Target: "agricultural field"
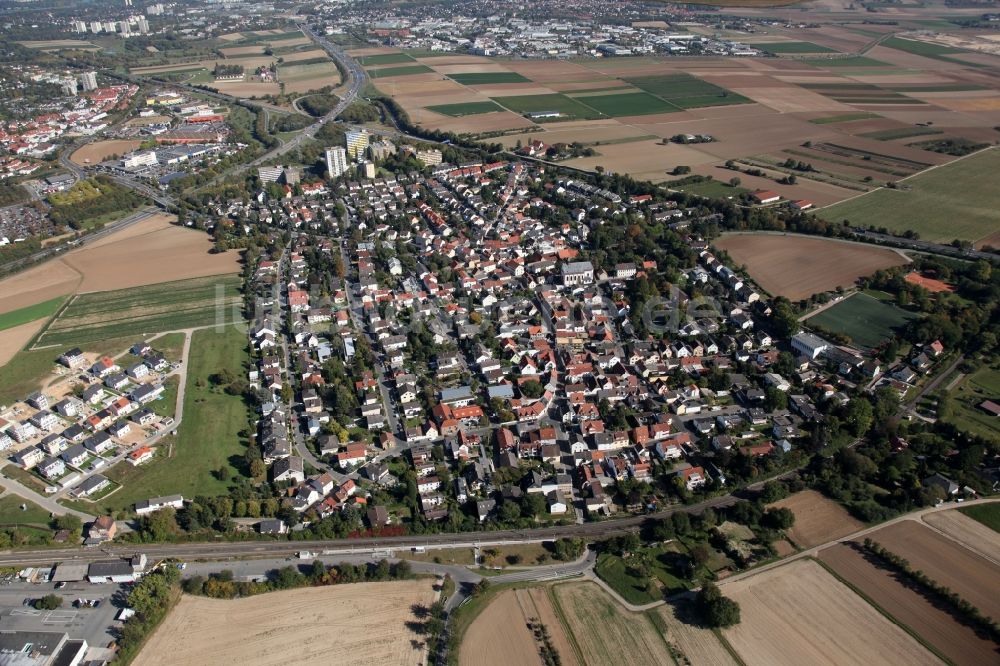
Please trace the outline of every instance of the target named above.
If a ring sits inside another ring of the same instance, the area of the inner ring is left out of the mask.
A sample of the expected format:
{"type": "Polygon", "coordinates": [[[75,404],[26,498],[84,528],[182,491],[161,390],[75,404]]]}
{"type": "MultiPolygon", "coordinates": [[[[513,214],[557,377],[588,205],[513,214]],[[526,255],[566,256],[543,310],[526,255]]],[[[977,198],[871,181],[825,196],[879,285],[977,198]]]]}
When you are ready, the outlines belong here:
{"type": "Polygon", "coordinates": [[[885,227],[894,232],[916,231],[923,240],[949,242],[955,239],[977,242],[995,234],[1000,225],[1000,188],[993,187],[993,176],[1000,168],[1000,149],[993,148],[899,181],[896,189],[882,188],[851,200],[821,209],[817,214],[828,221],[837,222],[847,219],[855,226],[885,227]]]}
{"type": "Polygon", "coordinates": [[[493,98],[495,102],[512,111],[523,114],[547,112],[555,112],[562,115],[558,118],[539,119],[539,123],[556,120],[599,118],[602,114],[580,101],[561,94],[540,94],[538,95],[519,95],[493,98]]]}
{"type": "Polygon", "coordinates": [[[375,79],[393,77],[407,76],[419,74],[432,73],[434,70],[424,65],[415,64],[417,65],[407,65],[395,67],[387,67],[378,69],[368,70],[368,74],[370,78],[375,79]]]}
{"type": "Polygon", "coordinates": [[[671,104],[659,98],[644,92],[625,93],[587,96],[574,98],[599,112],[601,114],[608,117],[631,116],[671,113],[680,110],[671,104]]]}
{"type": "Polygon", "coordinates": [[[99,505],[106,510],[131,510],[136,500],[177,493],[193,497],[200,495],[214,496],[227,492],[230,479],[243,473],[234,463],[242,460],[246,444],[239,434],[249,423],[250,413],[242,397],[227,394],[222,387],[213,386],[209,379],[211,375],[227,369],[237,376],[244,376],[249,360],[245,333],[238,327],[228,326],[220,332],[213,329],[198,330],[193,334],[190,358],[186,360],[187,372],[183,417],[175,440],[169,437],[160,440],[158,456],[148,464],[136,467],[121,462],[105,474],[108,478],[124,487],[99,505]],[[225,469],[225,481],[217,472],[225,469]]]}
{"type": "Polygon", "coordinates": [[[819,326],[826,330],[848,336],[854,345],[869,348],[876,347],[885,340],[893,336],[912,319],[917,318],[916,314],[903,310],[891,303],[884,302],[865,293],[857,293],[805,320],[807,325],[819,326]]]}
{"type": "Polygon", "coordinates": [[[715,247],[727,252],[737,265],[745,265],[750,276],[762,289],[775,296],[785,296],[794,302],[815,294],[834,290],[838,287],[851,288],[859,278],[872,274],[877,270],[906,263],[906,259],[895,251],[864,244],[812,237],[770,234],[725,234],[714,242],[715,247]]]}
{"type": "Polygon", "coordinates": [[[805,490],[794,494],[768,506],[778,508],[788,508],[794,513],[796,518],[794,526],[786,531],[788,538],[801,548],[806,549],[832,541],[856,532],[864,528],[864,524],[852,517],[841,505],[813,490],[805,490]]]}
{"type": "Polygon", "coordinates": [[[98,340],[128,336],[140,336],[162,331],[205,326],[235,321],[241,318],[239,310],[242,302],[239,291],[242,280],[237,276],[199,278],[115,291],[80,294],[72,298],[35,340],[34,348],[58,345],[81,345],[98,340]]]}
{"type": "Polygon", "coordinates": [[[360,65],[367,67],[372,66],[405,63],[411,63],[416,62],[414,58],[404,53],[389,53],[377,55],[359,56],[356,58],[360,65]]]}
{"type": "Polygon", "coordinates": [[[996,618],[1000,616],[1000,596],[996,595],[996,581],[1000,580],[1000,565],[979,555],[948,538],[915,521],[905,520],[888,525],[868,535],[875,542],[909,561],[914,570],[921,570],[931,579],[947,587],[977,608],[985,615],[996,618]]]}
{"type": "Polygon", "coordinates": [[[645,666],[649,664],[671,664],[671,657],[665,640],[648,614],[636,614],[625,610],[611,597],[594,583],[581,582],[556,585],[552,590],[557,610],[565,620],[569,631],[578,646],[585,664],[594,666],[612,664],[623,666],[645,666]]]}
{"type": "Polygon", "coordinates": [[[738,666],[736,661],[713,630],[699,626],[696,619],[691,617],[693,610],[690,604],[680,601],[668,603],[652,611],[656,623],[662,623],[661,632],[670,644],[678,663],[687,663],[697,665],[728,666],[738,666]],[[678,656],[682,654],[686,662],[678,656]]]}
{"type": "Polygon", "coordinates": [[[934,512],[923,515],[922,521],[987,558],[993,557],[1000,552],[1000,531],[990,527],[988,523],[971,516],[1000,518],[1000,502],[967,507],[959,509],[934,512]]]}
{"type": "Polygon", "coordinates": [[[57,297],[40,303],[13,311],[0,314],[0,332],[9,329],[52,316],[59,308],[66,299],[62,297],[57,297]]]}
{"type": "Polygon", "coordinates": [[[636,87],[661,98],[681,109],[690,109],[694,108],[749,103],[749,99],[706,81],[687,74],[680,74],[626,78],[624,80],[636,87]]]}
{"type": "Polygon", "coordinates": [[[780,42],[756,43],[753,46],[775,54],[799,54],[822,53],[835,53],[834,49],[808,42],[794,41],[784,41],[780,42]]]}
{"type": "Polygon", "coordinates": [[[996,657],[996,646],[992,641],[980,637],[974,630],[957,620],[944,609],[939,607],[916,590],[902,583],[893,572],[866,555],[857,544],[845,542],[819,552],[819,559],[840,577],[863,594],[898,623],[908,628],[936,651],[957,665],[970,666],[994,662],[996,657]]]}
{"type": "Polygon", "coordinates": [[[471,102],[429,106],[427,109],[434,112],[453,117],[458,117],[503,111],[502,107],[491,101],[485,102],[471,102]]]}
{"type": "Polygon", "coordinates": [[[962,514],[988,527],[995,532],[1000,533],[1000,504],[996,503],[989,503],[991,504],[964,507],[959,510],[962,514]]]}
{"type": "Polygon", "coordinates": [[[352,663],[367,665],[423,663],[424,657],[423,643],[408,625],[418,621],[413,608],[431,606],[436,596],[429,579],[402,582],[364,583],[274,592],[244,599],[222,600],[185,595],[156,630],[140,653],[132,662],[135,666],[194,666],[203,664],[242,663],[258,666],[285,666],[292,654],[298,663],[331,663],[331,655],[338,654],[352,663]]]}
{"type": "Polygon", "coordinates": [[[579,663],[561,622],[557,616],[550,598],[550,589],[545,587],[504,590],[498,594],[471,624],[464,635],[458,659],[459,666],[506,666],[510,664],[543,664],[540,654],[541,641],[537,640],[527,625],[541,623],[548,631],[552,645],[559,655],[561,663],[567,665],[579,663]]]}
{"type": "Polygon", "coordinates": [[[737,626],[724,630],[722,634],[745,664],[796,665],[804,664],[845,664],[849,663],[929,665],[940,663],[936,657],[902,629],[884,616],[813,560],[799,559],[764,572],[721,584],[723,593],[740,604],[742,622],[737,626]]]}
{"type": "Polygon", "coordinates": [[[522,83],[530,83],[530,79],[514,72],[471,72],[469,73],[458,73],[448,74],[448,77],[460,84],[470,86],[493,84],[522,83]]]}
{"type": "Polygon", "coordinates": [[[141,143],[139,140],[106,140],[89,143],[74,151],[70,158],[76,165],[93,165],[106,160],[113,155],[124,155],[137,149],[141,143]]]}

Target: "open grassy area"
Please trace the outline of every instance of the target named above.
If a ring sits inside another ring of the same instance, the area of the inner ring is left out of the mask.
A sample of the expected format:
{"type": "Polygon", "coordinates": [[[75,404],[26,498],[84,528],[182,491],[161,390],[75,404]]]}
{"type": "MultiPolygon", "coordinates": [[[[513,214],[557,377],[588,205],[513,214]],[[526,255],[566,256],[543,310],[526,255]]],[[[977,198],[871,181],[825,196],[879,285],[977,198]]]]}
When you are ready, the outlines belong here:
{"type": "Polygon", "coordinates": [[[434,70],[424,65],[410,65],[395,67],[390,67],[374,70],[370,70],[367,72],[370,78],[374,79],[401,76],[407,76],[433,72],[434,70]]]}
{"type": "Polygon", "coordinates": [[[833,124],[861,120],[879,118],[879,115],[871,112],[858,112],[856,113],[850,113],[811,119],[810,123],[822,125],[827,124],[833,124]]]}
{"type": "Polygon", "coordinates": [[[515,112],[524,114],[528,113],[557,112],[561,114],[560,118],[539,119],[539,123],[553,120],[580,119],[590,119],[602,117],[600,112],[576,100],[561,94],[541,94],[533,95],[498,97],[492,98],[499,104],[515,112]]]}
{"type": "Polygon", "coordinates": [[[250,413],[242,397],[228,395],[209,381],[209,376],[226,368],[238,376],[244,375],[248,361],[246,336],[238,327],[227,326],[220,332],[213,328],[195,331],[188,367],[183,419],[172,448],[169,436],[158,442],[159,451],[156,459],[136,468],[123,462],[107,472],[106,477],[125,486],[98,505],[106,509],[131,509],[136,500],[157,496],[178,493],[187,498],[199,495],[219,495],[227,490],[229,479],[241,473],[245,443],[239,432],[248,427],[250,413]],[[217,471],[224,468],[226,481],[218,478],[217,471]]]}
{"type": "Polygon", "coordinates": [[[11,328],[43,318],[52,316],[59,308],[61,304],[65,301],[65,297],[57,297],[57,298],[20,309],[0,314],[0,330],[11,328]]]}
{"type": "Polygon", "coordinates": [[[446,75],[451,79],[463,85],[480,85],[493,84],[516,83],[530,83],[529,79],[515,72],[472,72],[470,73],[458,73],[446,75]]]}
{"type": "Polygon", "coordinates": [[[678,112],[680,108],[646,92],[635,92],[627,93],[592,96],[581,98],[574,98],[608,117],[631,116],[678,112]]]}
{"type": "Polygon", "coordinates": [[[414,58],[407,54],[403,53],[391,53],[387,54],[383,54],[357,57],[356,59],[362,66],[371,66],[415,62],[414,58]]]}
{"type": "Polygon", "coordinates": [[[749,103],[752,101],[745,97],[688,74],[682,73],[658,76],[647,76],[623,79],[634,86],[663,99],[682,109],[749,103]]]}
{"type": "Polygon", "coordinates": [[[459,117],[500,111],[504,110],[493,101],[486,101],[484,102],[473,102],[436,105],[427,107],[430,111],[454,117],[459,117]]]}
{"type": "Polygon", "coordinates": [[[893,36],[882,41],[880,45],[913,54],[931,57],[942,56],[964,53],[961,49],[935,44],[929,42],[907,39],[893,36]]]}
{"type": "Polygon", "coordinates": [[[823,68],[862,68],[881,67],[892,68],[893,66],[887,63],[863,56],[854,56],[843,58],[825,58],[807,59],[800,61],[813,66],[823,68]]]}
{"type": "Polygon", "coordinates": [[[885,141],[890,140],[919,136],[941,134],[944,132],[933,128],[913,126],[914,127],[907,127],[876,131],[864,133],[861,136],[885,141]]]}
{"type": "Polygon", "coordinates": [[[38,336],[32,348],[54,345],[83,345],[95,341],[126,336],[139,336],[167,330],[203,326],[232,321],[239,316],[237,307],[241,302],[239,291],[241,278],[237,276],[212,276],[107,292],[99,292],[77,295],[38,336]]]}
{"type": "Polygon", "coordinates": [[[168,333],[157,338],[150,343],[153,348],[162,353],[167,360],[174,362],[179,361],[183,350],[185,335],[184,333],[168,333]]]}
{"type": "Polygon", "coordinates": [[[797,54],[820,53],[832,53],[837,52],[833,49],[808,42],[798,41],[792,41],[788,42],[783,42],[756,44],[757,48],[776,54],[797,54]]]}
{"type": "Polygon", "coordinates": [[[8,495],[0,499],[0,525],[8,526],[29,524],[43,526],[47,528],[50,520],[50,513],[41,507],[18,496],[8,495]],[[26,509],[22,511],[21,505],[25,505],[26,509]]]}
{"type": "Polygon", "coordinates": [[[858,293],[808,319],[806,324],[821,326],[825,329],[847,335],[857,345],[870,348],[876,346],[894,334],[894,330],[903,326],[917,315],[903,310],[889,303],[883,302],[866,294],[858,293]]]}
{"type": "Polygon", "coordinates": [[[1000,502],[984,504],[973,506],[963,507],[958,510],[969,517],[985,525],[995,531],[1000,533],[1000,502]]]}
{"type": "Polygon", "coordinates": [[[996,187],[995,174],[1000,172],[1000,150],[993,148],[908,178],[901,182],[899,189],[884,188],[820,210],[819,216],[829,221],[849,220],[852,225],[884,227],[897,232],[913,230],[924,240],[949,242],[955,238],[972,241],[980,240],[1000,228],[1000,188],[996,187]]]}
{"type": "Polygon", "coordinates": [[[669,182],[665,185],[671,189],[676,189],[684,192],[690,194],[702,196],[708,198],[726,198],[736,196],[749,191],[745,188],[741,187],[734,187],[722,181],[711,179],[698,182],[686,183],[682,181],[669,182]]]}
{"type": "Polygon", "coordinates": [[[950,395],[950,414],[945,414],[943,418],[963,430],[989,438],[1000,439],[1000,420],[981,409],[979,405],[986,400],[1000,401],[1000,369],[984,365],[962,380],[950,395]]]}

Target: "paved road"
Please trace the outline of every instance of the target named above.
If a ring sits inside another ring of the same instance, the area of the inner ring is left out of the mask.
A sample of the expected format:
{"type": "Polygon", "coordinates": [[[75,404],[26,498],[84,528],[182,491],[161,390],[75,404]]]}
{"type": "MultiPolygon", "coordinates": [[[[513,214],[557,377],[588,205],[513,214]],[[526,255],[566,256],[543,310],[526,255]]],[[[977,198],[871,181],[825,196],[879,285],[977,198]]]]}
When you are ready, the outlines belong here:
{"type": "Polygon", "coordinates": [[[70,514],[78,517],[85,522],[94,520],[94,516],[76,510],[70,509],[57,503],[55,497],[46,497],[25,486],[16,480],[3,475],[0,484],[6,489],[0,496],[15,495],[38,505],[53,514],[59,515],[70,514]]]}

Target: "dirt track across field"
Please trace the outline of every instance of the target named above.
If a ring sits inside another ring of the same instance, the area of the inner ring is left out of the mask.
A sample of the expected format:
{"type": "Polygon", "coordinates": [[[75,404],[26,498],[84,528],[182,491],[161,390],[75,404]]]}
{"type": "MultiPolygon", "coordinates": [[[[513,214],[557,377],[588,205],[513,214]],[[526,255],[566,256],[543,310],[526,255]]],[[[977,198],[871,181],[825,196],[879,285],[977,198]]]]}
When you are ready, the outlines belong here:
{"type": "Polygon", "coordinates": [[[274,592],[239,600],[220,600],[185,595],[160,626],[134,661],[134,666],[202,666],[212,664],[238,664],[246,666],[285,666],[290,663],[309,665],[345,665],[422,664],[425,657],[422,639],[406,623],[418,621],[411,608],[416,604],[429,607],[436,595],[429,580],[355,584],[274,592]]]}

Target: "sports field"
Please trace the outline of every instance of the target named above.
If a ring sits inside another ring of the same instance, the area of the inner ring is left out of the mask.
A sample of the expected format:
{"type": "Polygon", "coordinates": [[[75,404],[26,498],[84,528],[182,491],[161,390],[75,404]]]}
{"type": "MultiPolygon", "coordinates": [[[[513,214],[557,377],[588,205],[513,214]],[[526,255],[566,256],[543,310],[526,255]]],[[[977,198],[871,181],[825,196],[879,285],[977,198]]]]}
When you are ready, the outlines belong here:
{"type": "Polygon", "coordinates": [[[843,301],[806,320],[806,325],[816,325],[828,330],[849,336],[854,344],[869,348],[875,347],[894,334],[895,329],[901,328],[910,320],[918,316],[888,303],[883,302],[864,293],[856,293],[843,301]]]}
{"type": "Polygon", "coordinates": [[[445,115],[456,117],[503,111],[502,107],[491,101],[485,102],[476,102],[458,103],[432,106],[426,107],[431,111],[445,115]]]}
{"type": "Polygon", "coordinates": [[[749,103],[752,100],[703,80],[684,73],[676,73],[662,76],[648,76],[624,79],[625,81],[682,109],[749,103]]]}
{"type": "Polygon", "coordinates": [[[459,73],[449,74],[448,77],[460,84],[469,86],[491,84],[520,83],[528,83],[531,81],[523,76],[514,72],[473,72],[469,73],[459,73]]]}
{"type": "Polygon", "coordinates": [[[89,342],[126,336],[139,336],[167,330],[206,326],[239,318],[240,295],[239,291],[241,279],[237,276],[213,276],[114,291],[80,294],[72,298],[37,338],[33,348],[55,345],[84,345],[89,342]]]}
{"type": "Polygon", "coordinates": [[[975,242],[994,234],[1000,227],[1000,189],[996,182],[996,174],[1000,172],[1000,150],[992,148],[926,171],[901,181],[896,189],[882,188],[850,200],[819,210],[819,216],[829,221],[838,222],[845,219],[855,226],[885,227],[894,232],[916,231],[924,241],[948,242],[958,239],[975,242]]]}

